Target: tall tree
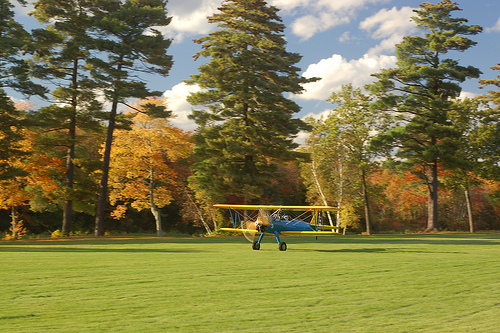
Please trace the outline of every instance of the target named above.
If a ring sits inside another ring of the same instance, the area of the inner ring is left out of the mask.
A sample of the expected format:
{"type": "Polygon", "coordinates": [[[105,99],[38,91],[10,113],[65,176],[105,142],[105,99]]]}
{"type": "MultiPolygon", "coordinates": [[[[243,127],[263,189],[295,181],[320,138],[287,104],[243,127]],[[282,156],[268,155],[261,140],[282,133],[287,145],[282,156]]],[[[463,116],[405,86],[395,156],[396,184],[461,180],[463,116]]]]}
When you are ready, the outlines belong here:
{"type": "MultiPolygon", "coordinates": [[[[106,141],[103,156],[102,173],[101,177],[94,232],[96,236],[102,236],[104,232],[104,222],[107,202],[108,182],[111,150],[113,138],[113,132],[121,117],[118,113],[118,107],[120,103],[127,104],[127,100],[134,97],[143,99],[149,96],[159,96],[162,92],[152,91],[148,88],[145,80],[138,77],[136,73],[167,75],[172,65],[172,57],[165,53],[172,41],[164,38],[156,28],[168,25],[172,19],[167,16],[166,6],[167,0],[128,0],[124,1],[108,0],[99,1],[99,6],[93,11],[98,29],[97,34],[96,47],[106,58],[92,59],[94,78],[98,81],[104,92],[106,98],[111,104],[110,110],[102,118],[108,121],[106,141]]],[[[158,117],[166,117],[170,115],[164,106],[152,105],[144,105],[145,112],[158,117]]]]}
{"type": "Polygon", "coordinates": [[[286,43],[283,32],[285,27],[277,13],[278,9],[262,0],[226,0],[219,9],[220,12],[209,17],[209,22],[216,24],[221,29],[194,41],[202,46],[202,50],[196,54],[195,58],[209,58],[208,63],[199,66],[199,73],[191,76],[190,84],[198,84],[203,90],[189,95],[188,100],[192,105],[206,107],[193,111],[192,118],[200,126],[196,137],[193,185],[199,192],[208,193],[207,201],[223,199],[229,195],[234,195],[245,202],[260,197],[277,170],[278,161],[291,160],[299,155],[292,150],[298,146],[292,141],[299,131],[307,127],[303,121],[292,117],[301,109],[296,103],[284,96],[288,93],[300,94],[303,90],[301,84],[318,80],[300,78],[295,64],[302,58],[299,54],[286,52],[286,43]]]}
{"type": "MultiPolygon", "coordinates": [[[[46,89],[32,82],[29,78],[29,72],[25,54],[32,51],[32,43],[31,36],[14,18],[13,6],[9,0],[0,0],[0,178],[5,178],[12,177],[15,172],[11,164],[7,163],[8,157],[21,153],[14,143],[21,138],[19,130],[22,125],[21,113],[17,110],[5,91],[7,87],[21,92],[26,95],[44,95],[46,89]]],[[[26,4],[26,0],[19,3],[26,4]]]]}
{"type": "Polygon", "coordinates": [[[93,40],[89,35],[93,29],[93,18],[90,14],[90,10],[96,4],[96,0],[40,0],[35,3],[34,16],[42,23],[47,24],[45,28],[32,31],[39,49],[34,57],[34,74],[41,78],[50,79],[51,83],[58,87],[51,93],[58,104],[46,108],[41,120],[48,131],[60,132],[56,135],[54,145],[58,146],[62,145],[66,147],[66,165],[65,182],[66,188],[63,209],[62,234],[68,234],[71,230],[75,184],[75,167],[74,163],[77,140],[77,128],[98,127],[93,114],[100,109],[101,105],[96,100],[95,92],[86,67],[91,56],[91,51],[94,47],[93,40]]]}
{"type": "Polygon", "coordinates": [[[416,16],[411,19],[416,22],[418,28],[426,32],[424,36],[408,36],[396,46],[397,68],[384,70],[374,75],[379,80],[368,87],[373,92],[382,94],[377,108],[397,112],[400,120],[393,129],[379,136],[378,144],[387,144],[398,148],[396,155],[401,161],[401,165],[407,168],[419,167],[415,171],[428,187],[428,213],[427,232],[439,229],[438,218],[438,167],[452,168],[463,165],[464,161],[459,159],[455,154],[460,133],[452,124],[448,116],[454,105],[453,99],[458,97],[461,91],[460,83],[469,78],[479,78],[480,70],[471,66],[462,67],[456,59],[444,58],[449,51],[464,51],[477,44],[466,36],[480,33],[483,29],[476,25],[466,25],[467,19],[451,17],[451,12],[460,10],[457,3],[445,0],[436,4],[422,3],[419,9],[415,10],[416,16]]]}
{"type": "MultiPolygon", "coordinates": [[[[38,95],[43,96],[46,91],[46,89],[40,85],[32,82],[29,77],[29,70],[25,55],[34,51],[31,36],[14,18],[13,6],[9,0],[0,0],[0,88],[9,87],[28,95],[38,95]]],[[[19,3],[26,4],[26,1],[20,0],[19,3]]]]}

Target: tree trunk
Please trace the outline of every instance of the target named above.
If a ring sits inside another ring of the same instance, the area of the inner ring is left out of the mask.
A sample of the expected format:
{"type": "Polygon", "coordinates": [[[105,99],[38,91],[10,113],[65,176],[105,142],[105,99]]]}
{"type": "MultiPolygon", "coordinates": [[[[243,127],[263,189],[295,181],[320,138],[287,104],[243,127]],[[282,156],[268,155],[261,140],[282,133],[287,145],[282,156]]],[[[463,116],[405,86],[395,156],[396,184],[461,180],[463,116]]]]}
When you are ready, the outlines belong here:
{"type": "MultiPolygon", "coordinates": [[[[336,218],[337,216],[336,227],[337,227],[336,232],[339,233],[340,231],[340,224],[341,212],[343,197],[343,166],[342,159],[340,159],[339,166],[339,180],[337,186],[337,211],[336,218]]],[[[344,229],[344,235],[345,233],[345,227],[344,229]]]]}
{"type": "MultiPolygon", "coordinates": [[[[114,129],[116,124],[116,119],[118,103],[118,95],[117,86],[120,81],[120,77],[117,77],[114,83],[114,94],[110,113],[103,159],[101,180],[100,184],[98,201],[96,214],[94,236],[104,236],[104,222],[106,213],[107,197],[108,184],[110,164],[110,160],[114,129]]],[[[119,58],[117,68],[117,72],[120,73],[123,66],[122,61],[123,57],[119,58]]]]}
{"type": "Polygon", "coordinates": [[[466,188],[464,192],[466,198],[466,202],[468,215],[468,219],[469,223],[470,233],[474,233],[474,228],[472,210],[472,204],[471,200],[470,193],[469,189],[466,188]]]}
{"type": "Polygon", "coordinates": [[[76,128],[76,114],[73,114],[70,124],[70,137],[71,143],[68,151],[66,165],[66,186],[69,190],[68,196],[65,201],[64,206],[63,213],[62,232],[64,236],[69,235],[71,228],[73,211],[72,198],[72,191],[74,187],[74,166],[73,162],[75,155],[76,128]]]}
{"type": "MultiPolygon", "coordinates": [[[[313,157],[312,162],[312,171],[315,182],[318,189],[318,193],[319,193],[324,205],[327,206],[328,206],[328,204],[325,196],[321,186],[319,180],[317,176],[316,165],[313,157]]],[[[327,215],[329,220],[330,226],[334,226],[330,211],[327,211],[327,215]]]]}
{"type": "Polygon", "coordinates": [[[154,174],[154,168],[151,168],[150,173],[150,197],[151,211],[155,219],[156,223],[157,236],[160,237],[163,235],[162,228],[161,216],[160,212],[157,207],[154,200],[154,181],[155,183],[154,174]]]}
{"type": "Polygon", "coordinates": [[[200,219],[206,230],[209,235],[211,235],[211,230],[209,226],[206,222],[201,212],[189,193],[185,188],[184,190],[185,194],[189,200],[192,204],[195,209],[196,213],[200,219]]]}
{"type": "Polygon", "coordinates": [[[438,183],[437,166],[437,162],[434,162],[431,167],[431,172],[430,179],[427,179],[428,193],[428,218],[427,227],[425,232],[439,231],[438,216],[438,183]]]}
{"type": "Polygon", "coordinates": [[[96,215],[94,235],[97,236],[104,236],[104,224],[107,200],[107,194],[109,173],[110,163],[110,157],[114,130],[115,126],[118,101],[114,100],[112,105],[108,127],[102,166],[102,171],[96,215]]]}
{"type": "Polygon", "coordinates": [[[73,63],[71,88],[74,90],[71,102],[72,112],[69,127],[69,135],[70,145],[68,149],[66,163],[66,186],[69,190],[68,196],[65,201],[63,211],[62,232],[64,236],[69,235],[71,228],[73,212],[72,197],[72,191],[74,187],[74,166],[73,161],[75,157],[76,133],[77,102],[78,103],[76,90],[78,89],[78,59],[75,59],[73,63]]]}
{"type": "Polygon", "coordinates": [[[369,202],[369,198],[366,183],[366,177],[365,170],[362,170],[362,186],[364,205],[365,216],[366,226],[366,233],[367,235],[371,235],[371,220],[369,202]]]}
{"type": "Polygon", "coordinates": [[[17,211],[15,206],[11,206],[11,215],[12,235],[13,239],[17,239],[17,218],[17,211]]]}

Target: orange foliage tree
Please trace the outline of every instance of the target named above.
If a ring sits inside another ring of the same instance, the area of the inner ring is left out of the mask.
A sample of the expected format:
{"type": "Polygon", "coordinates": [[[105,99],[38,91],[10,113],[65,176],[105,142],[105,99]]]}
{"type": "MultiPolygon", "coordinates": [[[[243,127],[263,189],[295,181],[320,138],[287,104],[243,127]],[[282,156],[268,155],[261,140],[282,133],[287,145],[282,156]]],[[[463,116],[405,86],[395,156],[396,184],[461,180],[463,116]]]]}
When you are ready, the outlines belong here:
{"type": "Polygon", "coordinates": [[[379,219],[378,224],[380,228],[390,230],[406,230],[419,229],[423,226],[418,224],[425,218],[427,198],[425,186],[420,179],[409,171],[402,174],[394,172],[388,169],[383,169],[379,171],[372,173],[369,178],[370,184],[376,189],[379,195],[373,197],[375,215],[379,219]]]}
{"type": "Polygon", "coordinates": [[[30,197],[24,188],[26,181],[23,160],[27,151],[25,136],[28,132],[19,126],[24,116],[22,111],[31,109],[33,104],[27,103],[19,103],[14,105],[9,99],[6,104],[2,106],[2,116],[0,118],[8,128],[0,128],[0,148],[2,148],[0,166],[1,173],[0,182],[0,210],[11,210],[11,222],[10,233],[6,233],[5,239],[16,239],[20,238],[27,232],[18,216],[17,207],[25,204],[30,197]],[[11,114],[7,115],[4,109],[10,106],[11,114]]]}
{"type": "MultiPolygon", "coordinates": [[[[110,186],[110,201],[112,205],[116,205],[112,215],[116,219],[122,218],[129,206],[139,211],[149,208],[155,218],[158,237],[162,235],[161,215],[159,209],[169,204],[179,191],[181,172],[177,163],[191,155],[192,149],[191,134],[173,126],[167,118],[154,118],[139,112],[133,119],[133,124],[131,130],[117,130],[115,136],[113,149],[111,153],[110,186]]],[[[164,103],[163,99],[148,99],[140,102],[133,109],[140,109],[144,103],[164,103]]]]}

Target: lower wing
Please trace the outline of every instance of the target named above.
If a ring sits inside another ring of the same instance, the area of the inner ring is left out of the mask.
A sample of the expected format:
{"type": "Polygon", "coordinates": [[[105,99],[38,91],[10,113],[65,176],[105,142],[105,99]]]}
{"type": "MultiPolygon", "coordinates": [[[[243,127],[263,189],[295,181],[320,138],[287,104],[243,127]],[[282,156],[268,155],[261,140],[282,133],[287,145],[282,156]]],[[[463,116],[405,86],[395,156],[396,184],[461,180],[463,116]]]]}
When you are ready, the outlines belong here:
{"type": "Polygon", "coordinates": [[[336,232],[328,231],[282,231],[281,234],[299,234],[318,235],[343,235],[341,234],[336,232]]]}
{"type": "Polygon", "coordinates": [[[260,231],[256,230],[249,229],[231,228],[219,228],[219,230],[227,231],[240,232],[258,233],[260,233],[260,231]]]}

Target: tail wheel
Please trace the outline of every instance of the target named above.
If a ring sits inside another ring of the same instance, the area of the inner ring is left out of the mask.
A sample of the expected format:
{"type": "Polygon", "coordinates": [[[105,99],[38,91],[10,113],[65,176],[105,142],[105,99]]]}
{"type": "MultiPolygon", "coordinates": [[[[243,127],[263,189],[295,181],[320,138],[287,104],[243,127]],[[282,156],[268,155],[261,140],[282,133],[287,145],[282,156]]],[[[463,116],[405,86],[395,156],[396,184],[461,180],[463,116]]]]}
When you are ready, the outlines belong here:
{"type": "Polygon", "coordinates": [[[282,251],[286,251],[287,249],[287,244],[284,242],[280,242],[279,245],[279,250],[282,251]]]}
{"type": "Polygon", "coordinates": [[[260,243],[258,241],[254,241],[252,246],[253,250],[260,250],[260,243]]]}

